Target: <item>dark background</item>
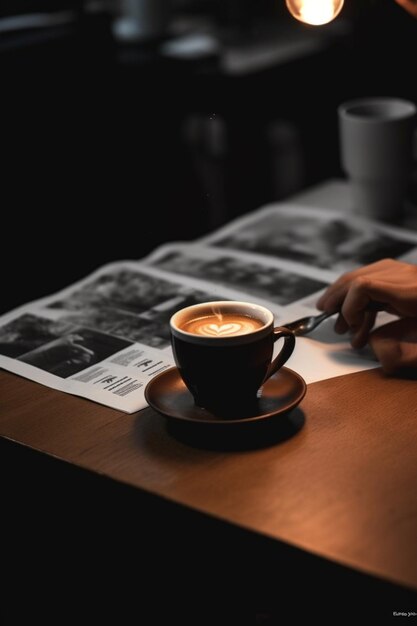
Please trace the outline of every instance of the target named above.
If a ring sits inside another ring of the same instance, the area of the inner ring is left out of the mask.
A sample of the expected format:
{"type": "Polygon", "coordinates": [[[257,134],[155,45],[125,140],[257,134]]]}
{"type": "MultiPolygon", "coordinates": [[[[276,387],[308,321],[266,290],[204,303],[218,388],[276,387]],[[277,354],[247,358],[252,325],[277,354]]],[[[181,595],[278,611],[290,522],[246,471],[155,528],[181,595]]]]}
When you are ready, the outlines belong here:
{"type": "MultiPolygon", "coordinates": [[[[194,238],[222,222],[293,191],[341,174],[338,160],[336,107],[341,101],[355,96],[390,95],[416,99],[415,63],[417,44],[417,22],[391,0],[347,0],[339,19],[344,28],[334,29],[338,22],[317,29],[325,44],[321,50],[237,76],[223,71],[218,55],[185,61],[162,56],[159,49],[165,38],[131,45],[115,40],[111,28],[115,13],[105,8],[93,14],[84,10],[83,2],[2,2],[1,15],[71,8],[77,12],[76,20],[63,26],[0,33],[2,166],[1,171],[3,277],[1,311],[62,288],[108,261],[142,257],[162,241],[194,238]],[[290,185],[275,185],[268,129],[276,122],[288,124],[295,134],[302,163],[299,174],[290,185]],[[223,131],[219,155],[207,139],[190,139],[185,130],[196,116],[202,129],[209,127],[214,114],[223,131]],[[210,173],[201,175],[201,159],[210,173]]],[[[255,41],[266,23],[278,40],[287,29],[295,29],[300,39],[316,28],[302,25],[289,16],[282,1],[242,2],[175,2],[173,19],[184,14],[209,19],[218,29],[224,45],[255,41]]]]}

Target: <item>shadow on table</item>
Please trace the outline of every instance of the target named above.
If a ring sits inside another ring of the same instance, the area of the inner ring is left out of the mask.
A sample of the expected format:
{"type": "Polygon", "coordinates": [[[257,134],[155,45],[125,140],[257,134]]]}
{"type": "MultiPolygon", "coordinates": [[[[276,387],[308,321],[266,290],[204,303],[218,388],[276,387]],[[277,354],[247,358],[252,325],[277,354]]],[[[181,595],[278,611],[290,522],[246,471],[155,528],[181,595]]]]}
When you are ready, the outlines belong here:
{"type": "Polygon", "coordinates": [[[289,413],[281,416],[275,420],[246,423],[240,423],[238,428],[232,426],[223,432],[212,428],[212,424],[198,424],[198,428],[194,428],[187,423],[168,421],[167,426],[168,433],[182,442],[194,447],[223,451],[240,451],[269,447],[284,442],[298,433],[305,424],[305,416],[301,409],[297,407],[289,413]]]}
{"type": "Polygon", "coordinates": [[[167,419],[155,412],[149,413],[145,416],[141,413],[137,418],[135,427],[137,438],[143,440],[144,436],[147,445],[157,454],[170,454],[169,450],[166,445],[165,437],[161,437],[161,429],[160,422],[163,421],[164,432],[170,437],[194,448],[217,451],[241,451],[258,449],[280,444],[297,434],[303,427],[305,423],[305,416],[301,408],[297,407],[290,412],[277,416],[273,419],[235,423],[231,420],[220,427],[215,423],[192,422],[167,419]],[[159,436],[155,436],[155,428],[158,428],[159,436]]]}

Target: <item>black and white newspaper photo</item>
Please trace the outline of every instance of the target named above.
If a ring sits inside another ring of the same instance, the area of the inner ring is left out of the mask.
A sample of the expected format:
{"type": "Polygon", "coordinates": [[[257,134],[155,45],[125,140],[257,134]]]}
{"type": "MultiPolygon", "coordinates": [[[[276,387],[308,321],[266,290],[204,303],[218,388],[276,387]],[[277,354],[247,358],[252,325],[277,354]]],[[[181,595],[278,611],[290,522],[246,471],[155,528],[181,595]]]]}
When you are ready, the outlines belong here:
{"type": "Polygon", "coordinates": [[[412,262],[417,260],[417,236],[409,231],[368,220],[349,214],[344,214],[339,211],[285,204],[274,204],[240,218],[202,239],[202,243],[213,246],[251,252],[257,254],[285,259],[334,272],[338,274],[383,258],[395,258],[412,262]]]}
{"type": "Polygon", "coordinates": [[[250,296],[262,299],[266,303],[284,307],[303,300],[307,297],[325,288],[332,279],[333,275],[327,272],[300,266],[284,260],[270,257],[267,262],[256,259],[252,254],[231,249],[219,250],[210,246],[186,244],[171,244],[161,248],[147,260],[148,264],[163,270],[207,281],[211,281],[216,285],[237,290],[250,296]]]}
{"type": "Polygon", "coordinates": [[[0,364],[4,368],[53,388],[89,398],[103,404],[129,412],[133,412],[145,407],[144,388],[151,377],[174,365],[170,350],[169,319],[176,309],[202,301],[215,300],[217,296],[182,284],[177,281],[161,278],[157,272],[134,263],[117,263],[102,268],[89,277],[55,295],[30,304],[5,315],[0,320],[0,364]]]}
{"type": "MultiPolygon", "coordinates": [[[[268,307],[273,313],[277,325],[283,325],[306,315],[318,313],[315,305],[322,291],[344,271],[389,256],[411,261],[417,261],[417,236],[407,231],[335,212],[282,203],[265,207],[238,219],[197,242],[189,243],[180,242],[162,245],[142,261],[123,261],[104,266],[82,280],[53,295],[20,307],[0,317],[0,367],[55,389],[85,397],[108,406],[132,413],[146,406],[144,391],[152,377],[174,365],[170,341],[169,320],[176,311],[189,305],[217,300],[251,301],[268,307]]],[[[308,383],[379,366],[369,348],[353,350],[346,336],[337,335],[333,329],[334,319],[330,318],[310,336],[297,338],[297,347],[287,365],[301,374],[308,383]]],[[[386,313],[379,313],[378,325],[391,317],[386,313]]]]}

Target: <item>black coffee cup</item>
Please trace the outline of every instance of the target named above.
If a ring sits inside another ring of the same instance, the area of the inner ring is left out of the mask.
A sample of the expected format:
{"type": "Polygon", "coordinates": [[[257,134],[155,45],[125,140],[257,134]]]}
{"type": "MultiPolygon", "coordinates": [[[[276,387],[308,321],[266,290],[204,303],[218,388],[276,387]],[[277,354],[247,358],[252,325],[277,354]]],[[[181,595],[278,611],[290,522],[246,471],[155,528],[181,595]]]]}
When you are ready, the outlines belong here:
{"type": "Polygon", "coordinates": [[[234,301],[218,301],[193,305],[177,311],[170,320],[171,338],[175,361],[182,379],[192,394],[196,405],[207,409],[217,415],[226,416],[239,410],[247,410],[256,403],[258,389],[287,362],[293,351],[295,344],[295,336],[288,328],[274,327],[273,313],[264,307],[253,303],[234,301]],[[273,359],[274,344],[279,338],[284,338],[284,344],[278,355],[273,359]]]}

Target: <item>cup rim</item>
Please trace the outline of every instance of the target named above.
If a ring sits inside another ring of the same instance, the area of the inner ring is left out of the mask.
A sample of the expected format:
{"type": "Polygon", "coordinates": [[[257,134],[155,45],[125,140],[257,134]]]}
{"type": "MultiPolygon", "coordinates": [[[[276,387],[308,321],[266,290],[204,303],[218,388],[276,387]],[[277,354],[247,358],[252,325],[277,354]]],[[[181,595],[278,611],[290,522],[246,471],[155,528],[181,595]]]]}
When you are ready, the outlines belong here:
{"type": "Polygon", "coordinates": [[[221,346],[230,345],[233,343],[239,344],[248,343],[259,339],[270,331],[274,324],[274,314],[266,307],[253,302],[232,300],[220,300],[216,301],[209,301],[191,305],[178,310],[171,316],[169,324],[170,324],[171,333],[178,338],[186,340],[191,343],[221,346]],[[212,337],[200,336],[178,328],[178,319],[182,316],[186,315],[191,310],[207,310],[213,307],[221,307],[226,309],[240,307],[243,309],[261,312],[265,317],[265,321],[263,325],[249,333],[227,337],[212,337]]]}
{"type": "Polygon", "coordinates": [[[385,121],[405,120],[414,117],[417,112],[417,105],[410,100],[396,97],[380,96],[382,97],[366,97],[353,99],[342,103],[338,106],[338,112],[341,117],[357,121],[358,123],[375,124],[385,121]],[[356,110],[362,107],[369,107],[391,107],[391,111],[386,113],[382,113],[373,117],[369,115],[361,115],[356,110]],[[394,111],[392,107],[397,107],[398,109],[394,111]]]}

